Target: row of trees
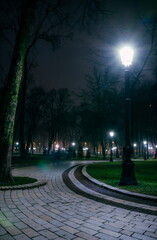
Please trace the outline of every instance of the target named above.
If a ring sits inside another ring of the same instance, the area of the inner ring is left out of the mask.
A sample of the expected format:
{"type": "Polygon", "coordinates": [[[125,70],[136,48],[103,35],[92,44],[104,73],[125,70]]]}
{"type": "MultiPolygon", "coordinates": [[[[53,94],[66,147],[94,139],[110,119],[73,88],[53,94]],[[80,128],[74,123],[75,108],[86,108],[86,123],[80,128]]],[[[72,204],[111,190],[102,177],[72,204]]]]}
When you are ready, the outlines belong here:
{"type": "MultiPolygon", "coordinates": [[[[52,145],[56,142],[60,142],[64,148],[68,148],[73,141],[77,141],[78,145],[84,142],[89,142],[93,152],[96,150],[96,146],[101,145],[103,159],[106,155],[106,148],[110,140],[109,131],[114,130],[116,135],[114,139],[115,146],[122,148],[124,141],[124,87],[119,91],[117,88],[119,80],[119,77],[117,77],[109,71],[101,72],[95,67],[92,75],[86,76],[86,85],[85,89],[81,89],[79,93],[75,94],[66,89],[53,89],[47,92],[40,88],[35,87],[30,90],[27,95],[25,120],[21,117],[20,105],[17,112],[14,141],[20,141],[20,152],[23,157],[28,151],[29,147],[33,146],[33,142],[40,142],[43,149],[47,147],[49,155],[52,145]]],[[[152,83],[151,85],[141,85],[132,96],[132,142],[136,142],[139,147],[143,140],[147,140],[154,148],[157,143],[157,118],[155,90],[156,86],[152,83]],[[154,95],[152,90],[150,89],[154,88],[154,95]]],[[[23,103],[20,101],[19,105],[23,103]]]]}

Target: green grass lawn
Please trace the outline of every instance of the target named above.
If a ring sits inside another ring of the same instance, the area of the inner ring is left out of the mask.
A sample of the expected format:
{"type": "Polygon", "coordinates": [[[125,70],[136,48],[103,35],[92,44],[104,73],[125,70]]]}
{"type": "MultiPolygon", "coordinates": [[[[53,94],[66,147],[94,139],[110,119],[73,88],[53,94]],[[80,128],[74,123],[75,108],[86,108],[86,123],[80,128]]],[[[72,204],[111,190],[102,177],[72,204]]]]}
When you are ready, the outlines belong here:
{"type": "Polygon", "coordinates": [[[14,181],[14,182],[0,184],[0,186],[10,186],[19,185],[33,183],[37,181],[37,179],[28,177],[13,177],[14,181]]]}
{"type": "Polygon", "coordinates": [[[141,193],[151,195],[157,196],[157,161],[155,160],[148,160],[146,161],[139,161],[135,162],[135,171],[136,177],[138,184],[137,186],[119,186],[119,182],[121,174],[121,162],[115,162],[111,163],[109,162],[92,164],[87,167],[87,170],[88,174],[100,181],[118,188],[125,189],[129,191],[141,193]]]}

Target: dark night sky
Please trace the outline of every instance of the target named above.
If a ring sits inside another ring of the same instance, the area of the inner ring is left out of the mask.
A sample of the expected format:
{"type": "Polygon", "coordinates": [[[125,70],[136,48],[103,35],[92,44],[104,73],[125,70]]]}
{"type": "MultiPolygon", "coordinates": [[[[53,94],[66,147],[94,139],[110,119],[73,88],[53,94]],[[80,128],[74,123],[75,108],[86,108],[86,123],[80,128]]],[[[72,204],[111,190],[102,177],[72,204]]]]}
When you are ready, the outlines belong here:
{"type": "Polygon", "coordinates": [[[37,67],[34,71],[34,76],[37,82],[43,86],[47,89],[55,87],[56,88],[67,87],[74,90],[80,87],[84,84],[84,74],[89,72],[90,66],[87,62],[85,54],[85,47],[83,43],[78,39],[77,39],[73,41],[68,40],[62,42],[62,46],[58,49],[53,52],[50,47],[51,46],[45,45],[44,45],[40,48],[40,52],[38,54],[38,59],[39,67],[37,67]]]}
{"type": "MultiPolygon", "coordinates": [[[[137,52],[134,60],[135,64],[140,60],[140,53],[143,58],[143,52],[147,53],[149,50],[147,47],[149,35],[148,33],[143,33],[145,30],[134,5],[128,1],[116,1],[112,0],[107,8],[113,10],[114,14],[111,16],[106,18],[104,22],[98,25],[93,25],[90,36],[86,32],[76,33],[73,41],[68,40],[62,42],[62,46],[53,53],[47,45],[43,45],[38,56],[39,67],[36,68],[34,76],[39,85],[43,86],[47,89],[54,88],[67,87],[73,90],[84,87],[86,83],[85,80],[85,74],[91,74],[94,65],[98,62],[97,66],[98,66],[103,70],[108,63],[108,56],[110,59],[110,64],[112,64],[113,68],[121,63],[120,62],[118,51],[119,46],[124,42],[128,41],[135,47],[137,52]],[[98,56],[94,54],[95,50],[98,50],[98,56]],[[143,48],[143,42],[145,42],[145,46],[143,48]],[[90,47],[93,50],[89,50],[90,47]]],[[[154,13],[154,9],[152,8],[154,1],[150,2],[150,6],[144,14],[144,20],[147,21],[154,13]]],[[[144,6],[145,5],[140,3],[141,8],[145,9],[144,6]]]]}
{"type": "MultiPolygon", "coordinates": [[[[37,66],[33,71],[33,77],[37,86],[42,86],[48,90],[54,87],[57,88],[66,87],[72,90],[76,90],[85,86],[85,74],[91,74],[93,66],[96,64],[102,69],[110,63],[113,67],[121,65],[118,53],[118,48],[120,44],[128,40],[130,42],[136,47],[137,53],[135,56],[135,63],[140,59],[139,55],[145,51],[148,52],[147,45],[143,48],[143,41],[148,41],[148,34],[147,32],[143,34],[141,30],[144,30],[144,26],[141,23],[137,14],[135,6],[131,1],[120,1],[112,0],[108,2],[108,9],[112,9],[113,13],[110,17],[106,17],[105,21],[98,25],[93,25],[91,31],[91,35],[89,35],[85,32],[75,32],[73,41],[67,40],[62,40],[61,47],[54,51],[52,51],[49,45],[44,43],[39,43],[36,47],[36,51],[32,54],[35,54],[37,66]],[[95,56],[94,51],[97,51],[95,56]],[[93,51],[89,50],[90,47],[93,51]]],[[[144,5],[145,0],[140,2],[141,9],[144,9],[144,16],[145,20],[149,19],[155,12],[154,7],[155,1],[151,0],[149,7],[146,11],[144,5]]],[[[7,65],[8,51],[3,45],[1,48],[1,61],[5,62],[4,65],[7,65]]]]}

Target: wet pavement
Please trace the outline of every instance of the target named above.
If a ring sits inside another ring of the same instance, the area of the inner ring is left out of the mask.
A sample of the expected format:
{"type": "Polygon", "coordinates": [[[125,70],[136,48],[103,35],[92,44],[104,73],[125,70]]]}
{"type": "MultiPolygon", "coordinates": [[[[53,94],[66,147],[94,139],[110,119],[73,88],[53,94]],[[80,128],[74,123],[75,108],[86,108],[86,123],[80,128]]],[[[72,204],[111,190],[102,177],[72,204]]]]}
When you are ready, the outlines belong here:
{"type": "Polygon", "coordinates": [[[31,239],[36,240],[41,240],[50,239],[61,240],[65,239],[69,240],[73,239],[78,240],[82,239],[89,240],[105,239],[108,240],[122,239],[127,240],[133,239],[150,240],[157,239],[157,217],[156,213],[151,212],[155,206],[147,204],[142,204],[150,207],[148,211],[140,211],[136,207],[141,208],[137,205],[140,204],[132,200],[132,207],[126,208],[128,199],[120,199],[123,201],[123,205],[114,204],[114,199],[121,200],[117,198],[103,194],[91,189],[79,181],[80,176],[75,173],[73,167],[80,164],[80,162],[57,162],[52,164],[17,168],[13,170],[13,175],[34,177],[40,180],[46,180],[48,184],[35,188],[0,191],[0,240],[27,240],[31,239]],[[79,192],[80,191],[87,192],[91,196],[85,196],[79,192]],[[70,167],[74,174],[73,174],[68,171],[70,167]],[[71,189],[71,184],[75,186],[75,189],[71,189]],[[69,185],[65,178],[70,179],[69,185]],[[96,194],[95,198],[89,197],[96,194]],[[65,176],[66,171],[70,174],[65,176]],[[102,198],[104,202],[98,200],[102,198]],[[78,188],[79,191],[74,191],[78,188]]]}

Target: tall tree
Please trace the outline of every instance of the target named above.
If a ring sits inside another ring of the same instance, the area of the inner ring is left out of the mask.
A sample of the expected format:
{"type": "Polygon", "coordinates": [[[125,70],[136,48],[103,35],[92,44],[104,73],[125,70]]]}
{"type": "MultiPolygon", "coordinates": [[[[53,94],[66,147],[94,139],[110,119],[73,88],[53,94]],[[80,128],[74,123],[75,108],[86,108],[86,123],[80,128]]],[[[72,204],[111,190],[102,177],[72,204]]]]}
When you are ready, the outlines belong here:
{"type": "Polygon", "coordinates": [[[12,151],[13,137],[13,133],[15,118],[16,111],[18,100],[18,96],[21,82],[23,74],[23,72],[25,57],[27,51],[29,38],[29,34],[31,29],[32,22],[34,17],[34,10],[37,0],[26,0],[23,5],[23,10],[21,16],[19,28],[13,52],[11,64],[8,76],[8,80],[5,89],[5,96],[1,118],[1,122],[0,137],[1,135],[0,144],[0,182],[12,181],[11,164],[12,151]]]}
{"type": "MultiPolygon", "coordinates": [[[[38,6],[43,4],[44,7],[37,10],[38,19],[43,16],[41,21],[37,21],[33,23],[33,29],[36,29],[32,34],[31,43],[29,43],[30,32],[32,23],[34,16],[34,11],[37,0],[22,0],[21,3],[22,7],[21,15],[19,19],[19,25],[18,30],[16,36],[15,45],[13,48],[12,58],[5,88],[5,97],[0,121],[1,125],[1,129],[0,152],[1,153],[0,160],[0,182],[8,181],[12,181],[11,168],[12,145],[13,141],[13,133],[15,116],[17,105],[20,86],[23,73],[24,63],[26,56],[28,53],[29,49],[33,46],[37,39],[43,39],[49,42],[53,45],[59,42],[60,36],[58,38],[58,31],[57,26],[61,23],[65,21],[65,27],[62,32],[64,37],[66,35],[64,30],[66,30],[66,21],[68,17],[70,24],[70,29],[72,29],[77,25],[82,26],[85,28],[89,25],[90,19],[95,22],[100,21],[100,17],[107,13],[104,10],[104,1],[102,0],[97,1],[95,0],[89,1],[79,0],[75,5],[73,1],[66,0],[46,1],[46,5],[43,1],[38,1],[38,6]],[[37,23],[36,28],[35,27],[35,23],[37,23]],[[55,15],[53,14],[56,9],[55,15]],[[45,6],[45,11],[43,10],[45,6]],[[54,30],[52,34],[52,29],[54,30]]],[[[15,29],[17,27],[14,25],[15,29]]]]}

